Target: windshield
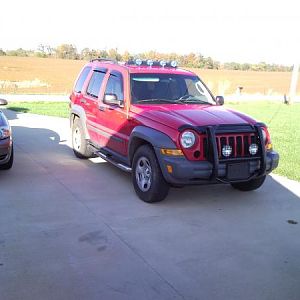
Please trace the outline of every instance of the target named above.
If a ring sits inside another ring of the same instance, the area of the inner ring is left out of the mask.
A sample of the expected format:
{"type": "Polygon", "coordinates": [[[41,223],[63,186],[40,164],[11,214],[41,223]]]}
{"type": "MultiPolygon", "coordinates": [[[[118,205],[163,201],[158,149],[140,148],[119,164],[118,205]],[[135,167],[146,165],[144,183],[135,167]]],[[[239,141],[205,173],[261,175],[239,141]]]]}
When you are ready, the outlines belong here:
{"type": "Polygon", "coordinates": [[[154,103],[177,103],[206,104],[215,104],[214,100],[204,85],[197,76],[192,76],[177,74],[144,74],[139,73],[137,74],[131,74],[131,91],[132,103],[141,103],[145,102],[154,103]]]}

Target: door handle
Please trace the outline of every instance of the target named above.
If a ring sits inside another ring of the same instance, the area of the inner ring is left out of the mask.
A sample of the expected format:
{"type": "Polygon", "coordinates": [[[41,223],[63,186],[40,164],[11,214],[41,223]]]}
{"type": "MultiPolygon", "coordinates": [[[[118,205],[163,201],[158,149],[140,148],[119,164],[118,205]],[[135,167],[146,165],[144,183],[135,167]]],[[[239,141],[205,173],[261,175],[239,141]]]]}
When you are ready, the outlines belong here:
{"type": "Polygon", "coordinates": [[[82,98],[81,97],[80,102],[84,104],[85,102],[86,104],[86,99],[82,98]]]}
{"type": "Polygon", "coordinates": [[[99,106],[99,110],[103,112],[105,111],[105,107],[103,106],[99,106]]]}

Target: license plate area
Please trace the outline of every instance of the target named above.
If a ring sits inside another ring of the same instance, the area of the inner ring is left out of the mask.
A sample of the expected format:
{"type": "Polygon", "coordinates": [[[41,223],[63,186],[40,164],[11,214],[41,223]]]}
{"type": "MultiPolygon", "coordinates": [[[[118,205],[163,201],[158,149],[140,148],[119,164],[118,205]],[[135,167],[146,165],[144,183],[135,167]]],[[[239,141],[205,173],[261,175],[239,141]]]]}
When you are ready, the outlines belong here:
{"type": "Polygon", "coordinates": [[[246,179],[250,177],[249,164],[248,162],[238,162],[240,163],[235,163],[227,164],[227,179],[229,180],[233,180],[246,179]]]}

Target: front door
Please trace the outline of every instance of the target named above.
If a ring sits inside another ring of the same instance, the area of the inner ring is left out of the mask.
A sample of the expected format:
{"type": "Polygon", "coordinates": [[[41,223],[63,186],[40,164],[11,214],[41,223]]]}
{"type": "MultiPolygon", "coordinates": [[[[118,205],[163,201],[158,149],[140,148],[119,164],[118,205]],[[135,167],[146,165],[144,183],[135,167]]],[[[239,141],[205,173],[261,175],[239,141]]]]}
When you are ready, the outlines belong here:
{"type": "MultiPolygon", "coordinates": [[[[100,108],[98,112],[98,119],[102,118],[104,125],[104,129],[103,136],[104,142],[104,146],[115,152],[124,156],[127,154],[128,136],[128,123],[126,111],[125,107],[117,105],[111,105],[107,104],[102,101],[100,104],[100,108]]],[[[114,94],[121,103],[126,103],[124,96],[127,93],[124,93],[124,77],[121,71],[114,71],[116,70],[110,72],[106,85],[104,94],[114,94]]]]}

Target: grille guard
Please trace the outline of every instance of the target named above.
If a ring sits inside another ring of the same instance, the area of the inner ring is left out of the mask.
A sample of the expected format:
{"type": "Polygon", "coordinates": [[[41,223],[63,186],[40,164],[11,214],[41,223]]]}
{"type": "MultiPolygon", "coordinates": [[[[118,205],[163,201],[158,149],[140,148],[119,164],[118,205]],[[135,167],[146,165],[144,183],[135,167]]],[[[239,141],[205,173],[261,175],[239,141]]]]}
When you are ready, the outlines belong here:
{"type": "Polygon", "coordinates": [[[259,138],[260,143],[259,147],[261,155],[258,159],[260,160],[260,170],[257,171],[246,180],[251,180],[252,178],[264,175],[266,171],[266,152],[262,132],[262,127],[266,127],[264,123],[257,123],[253,125],[247,124],[240,124],[230,125],[226,124],[216,125],[212,125],[196,127],[188,125],[181,126],[178,130],[181,132],[187,129],[192,129],[201,134],[206,133],[208,138],[208,143],[209,151],[212,154],[209,160],[212,164],[212,173],[210,179],[212,181],[219,181],[223,183],[228,183],[237,182],[240,180],[232,180],[228,181],[225,179],[218,177],[218,170],[220,161],[218,156],[218,152],[216,140],[216,133],[238,133],[242,132],[256,133],[259,138]]]}

